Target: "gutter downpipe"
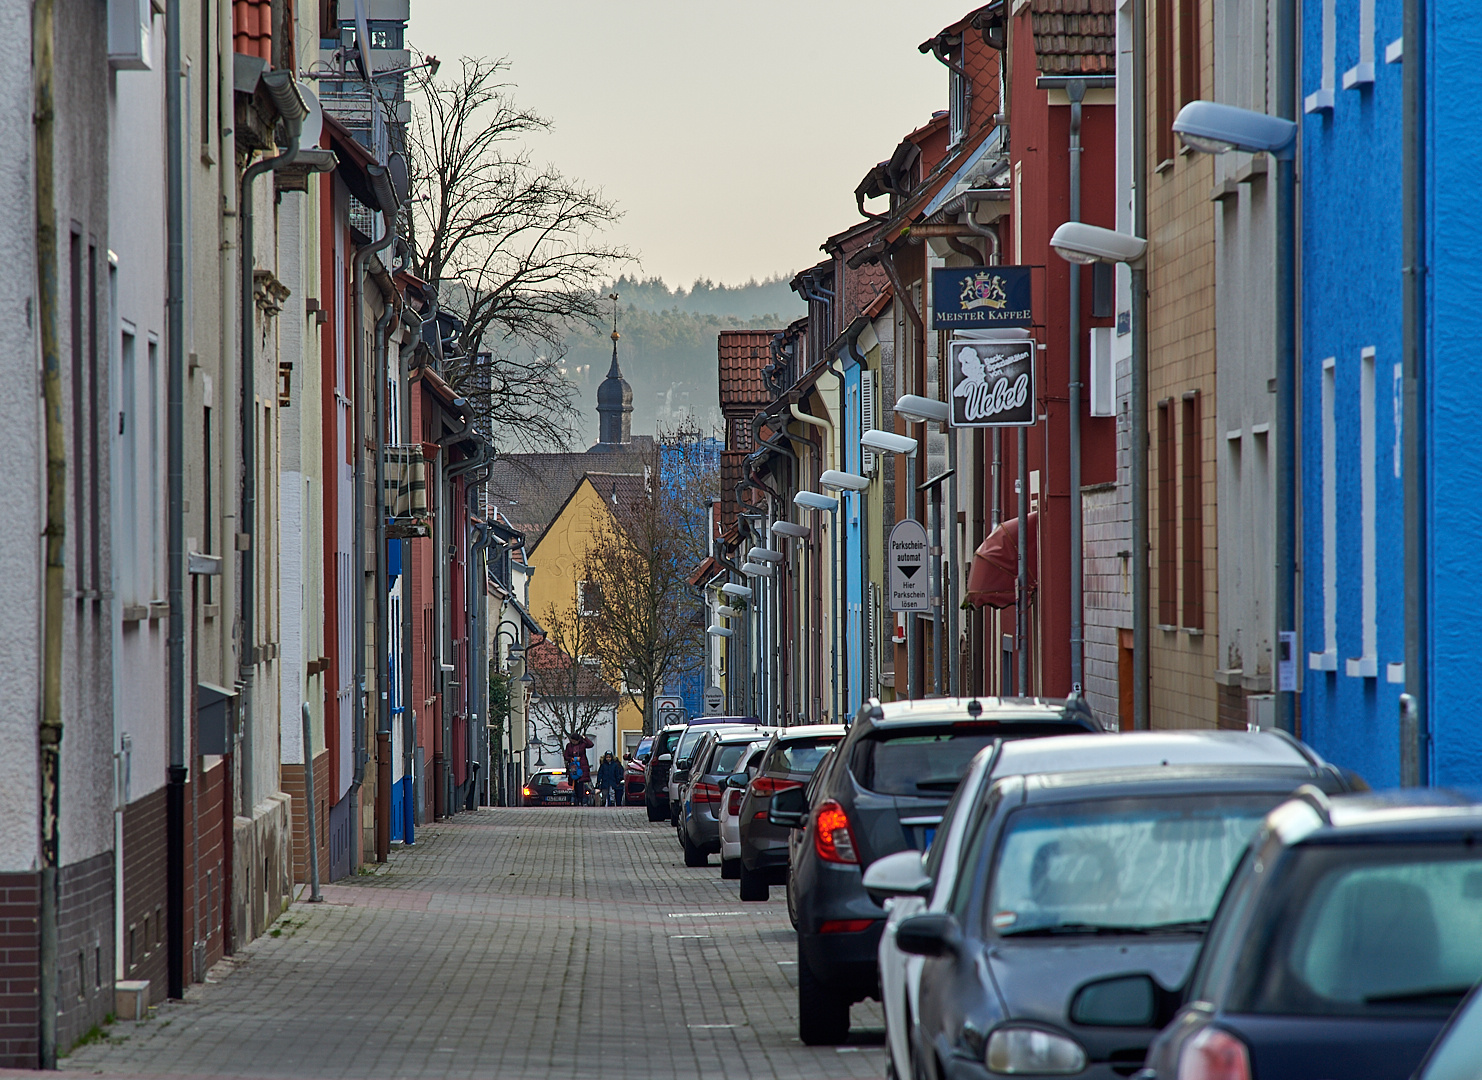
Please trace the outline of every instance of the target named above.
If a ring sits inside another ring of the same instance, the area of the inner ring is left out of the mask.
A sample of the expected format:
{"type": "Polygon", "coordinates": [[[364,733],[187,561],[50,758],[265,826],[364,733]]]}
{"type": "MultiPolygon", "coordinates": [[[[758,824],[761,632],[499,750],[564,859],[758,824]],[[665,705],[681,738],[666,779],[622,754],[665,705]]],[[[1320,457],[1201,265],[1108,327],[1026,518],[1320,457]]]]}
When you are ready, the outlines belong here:
{"type": "MultiPolygon", "coordinates": [[[[382,206],[383,234],[381,238],[357,250],[353,278],[353,338],[355,369],[352,392],[354,396],[353,435],[355,449],[353,467],[352,579],[354,591],[354,616],[353,773],[347,796],[351,801],[351,818],[355,845],[352,865],[358,865],[364,858],[363,826],[360,815],[360,794],[368,758],[365,727],[366,687],[365,658],[364,527],[365,480],[364,425],[365,375],[363,323],[364,319],[365,285],[370,259],[388,249],[396,240],[390,212],[382,206]]],[[[378,179],[386,181],[385,167],[373,164],[366,167],[374,186],[379,189],[378,179]]]]}
{"type": "MultiPolygon", "coordinates": [[[[166,51],[165,74],[167,129],[167,468],[168,477],[167,568],[168,631],[167,636],[168,759],[166,795],[167,894],[167,995],[178,1000],[184,996],[185,858],[185,787],[188,775],[185,738],[187,691],[185,656],[184,547],[184,306],[185,302],[184,119],[180,4],[166,5],[166,51]]],[[[42,998],[43,1015],[56,1012],[42,998]]],[[[37,9],[50,4],[52,0],[38,0],[37,9]]],[[[38,188],[38,207],[46,205],[38,188]]]]}
{"type": "MultiPolygon", "coordinates": [[[[888,250],[882,250],[878,260],[886,273],[898,301],[904,309],[916,332],[916,339],[911,352],[915,355],[923,355],[925,350],[925,330],[923,320],[903,282],[888,250]]],[[[921,645],[919,620],[914,613],[907,613],[906,620],[907,659],[907,695],[910,700],[921,696],[918,673],[921,645]]],[[[906,494],[906,519],[916,520],[916,455],[909,455],[908,460],[908,478],[906,494]]],[[[915,423],[907,421],[908,435],[916,436],[915,423]]],[[[999,429],[994,429],[995,461],[999,442],[999,429]]],[[[924,428],[920,442],[925,445],[924,428]]]]}
{"type": "MultiPolygon", "coordinates": [[[[376,279],[382,291],[383,310],[376,323],[373,351],[375,371],[373,392],[375,459],[374,480],[375,536],[376,701],[377,715],[376,748],[377,762],[375,859],[379,863],[385,863],[389,856],[392,772],[391,749],[391,703],[389,699],[390,648],[388,615],[389,591],[385,489],[386,406],[385,395],[388,372],[389,329],[396,312],[397,295],[388,275],[386,284],[376,279]]],[[[390,232],[391,215],[387,214],[387,227],[390,232]]]]}
{"type": "MultiPolygon", "coordinates": [[[[839,556],[837,530],[837,509],[831,512],[830,537],[830,548],[832,572],[831,588],[833,613],[830,640],[831,664],[831,723],[840,723],[839,648],[839,556]]],[[[824,430],[830,465],[834,464],[834,427],[833,422],[804,413],[797,404],[791,404],[790,408],[793,418],[824,430]]],[[[840,389],[842,396],[842,379],[840,389]]]]}
{"type": "MultiPolygon", "coordinates": [[[[1148,589],[1149,531],[1148,513],[1147,272],[1145,259],[1130,266],[1130,296],[1133,333],[1130,384],[1132,483],[1132,575],[1134,648],[1133,667],[1133,728],[1146,731],[1150,725],[1149,698],[1149,653],[1150,639],[1148,589]]],[[[1133,70],[1133,211],[1135,236],[1147,236],[1147,221],[1147,0],[1133,0],[1132,36],[1133,70]]]]}
{"type": "MultiPolygon", "coordinates": [[[[779,565],[778,576],[771,580],[772,594],[770,601],[772,608],[772,650],[776,655],[773,681],[774,709],[778,714],[779,727],[787,716],[784,707],[785,681],[782,676],[783,607],[781,600],[785,589],[780,567],[786,566],[790,578],[790,560],[779,565]]],[[[799,458],[787,443],[787,417],[778,417],[781,421],[781,431],[770,439],[761,439],[758,420],[765,414],[759,414],[752,422],[756,441],[782,454],[792,462],[792,471],[797,474],[799,458]]],[[[763,486],[768,493],[773,509],[772,518],[762,538],[764,546],[772,546],[771,524],[786,516],[786,500],[783,494],[775,495],[763,486]]]]}
{"type": "MultiPolygon", "coordinates": [[[[845,491],[837,491],[834,496],[838,505],[833,512],[833,527],[837,530],[835,574],[837,592],[835,608],[836,622],[835,644],[837,660],[837,689],[841,711],[836,712],[835,724],[847,722],[842,718],[850,712],[848,670],[849,664],[847,626],[850,617],[847,600],[849,569],[847,554],[847,518],[843,530],[839,531],[839,517],[845,506],[845,491]]],[[[837,352],[828,353],[825,368],[837,381],[839,426],[832,429],[840,437],[835,456],[836,467],[845,464],[842,438],[845,419],[845,382],[843,373],[836,368],[837,352]]]]}
{"type": "Polygon", "coordinates": [[[1427,0],[1405,0],[1403,10],[1403,265],[1403,457],[1405,624],[1405,690],[1400,699],[1400,749],[1401,783],[1407,787],[1431,784],[1431,745],[1429,725],[1429,633],[1426,499],[1426,383],[1425,378],[1428,269],[1426,257],[1427,129],[1426,115],[1427,0]]]}
{"type": "MultiPolygon", "coordinates": [[[[1083,694],[1084,680],[1083,580],[1084,566],[1081,441],[1082,437],[1081,295],[1082,266],[1069,263],[1069,322],[1070,336],[1068,354],[1069,380],[1070,562],[1070,638],[1071,694],[1078,697],[1083,694]]],[[[1070,102],[1069,221],[1081,221],[1082,176],[1081,172],[1083,103],[1086,87],[1085,79],[1072,79],[1065,87],[1070,102]]]]}
{"type": "Polygon", "coordinates": [[[304,753],[304,777],[306,800],[306,821],[308,836],[307,844],[309,859],[311,893],[308,901],[316,904],[323,901],[320,885],[316,814],[316,798],[313,771],[313,740],[311,706],[308,701],[301,703],[301,713],[304,753]]]}
{"type": "Polygon", "coordinates": [[[256,314],[254,272],[254,220],[252,187],[257,178],[294,162],[299,154],[301,126],[307,110],[288,72],[273,71],[262,76],[282,120],[288,140],[286,152],[258,161],[242,172],[239,212],[242,237],[240,295],[241,372],[240,403],[242,474],[240,533],[245,537],[241,561],[241,629],[239,668],[242,684],[241,697],[240,766],[242,810],[250,819],[256,796],[253,764],[255,715],[254,702],[255,669],[259,661],[256,643],[256,579],[257,419],[255,365],[256,314]]]}
{"type": "MultiPolygon", "coordinates": [[[[40,785],[40,871],[38,1004],[40,1068],[52,1070],[57,1064],[59,803],[60,755],[62,732],[63,604],[65,557],[67,448],[64,425],[60,343],[59,252],[55,185],[54,0],[36,0],[32,14],[32,69],[35,104],[33,139],[36,159],[36,250],[46,453],[46,552],[43,600],[43,643],[38,736],[40,785]]],[[[166,79],[175,118],[180,109],[178,81],[166,79]]],[[[178,560],[170,560],[171,586],[177,581],[178,560]]],[[[172,617],[170,627],[172,645],[180,623],[172,617]]],[[[177,175],[178,156],[171,156],[172,182],[177,175]]],[[[177,146],[178,126],[170,127],[171,142],[177,146]]],[[[171,305],[178,305],[181,293],[171,289],[171,305]]],[[[176,355],[178,339],[171,335],[171,358],[176,355]]],[[[178,47],[178,33],[170,35],[169,43],[178,47]]],[[[179,428],[170,429],[172,445],[179,428]]],[[[172,232],[170,252],[176,254],[172,232]]],[[[180,308],[171,306],[172,318],[180,308]]],[[[172,859],[179,847],[171,846],[172,859]]]]}
{"type": "MultiPolygon", "coordinates": [[[[1275,153],[1276,181],[1276,464],[1276,570],[1274,595],[1278,634],[1274,641],[1279,661],[1284,633],[1297,631],[1296,593],[1298,572],[1296,526],[1298,469],[1296,431],[1297,416],[1296,257],[1295,167],[1300,140],[1300,128],[1291,153],[1275,153]]],[[[1280,117],[1299,124],[1296,102],[1296,0],[1277,0],[1276,112],[1280,117]]],[[[1296,690],[1282,691],[1279,674],[1284,664],[1275,664],[1275,722],[1278,729],[1294,734],[1298,733],[1296,690]]],[[[1298,678],[1294,644],[1288,662],[1298,678]]]]}

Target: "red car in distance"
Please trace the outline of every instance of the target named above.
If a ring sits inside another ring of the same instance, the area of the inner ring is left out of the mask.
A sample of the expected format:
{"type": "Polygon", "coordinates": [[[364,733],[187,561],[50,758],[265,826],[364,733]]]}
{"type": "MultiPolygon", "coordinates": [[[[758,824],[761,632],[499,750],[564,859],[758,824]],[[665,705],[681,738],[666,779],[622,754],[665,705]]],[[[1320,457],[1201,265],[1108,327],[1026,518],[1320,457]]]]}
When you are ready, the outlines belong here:
{"type": "Polygon", "coordinates": [[[573,792],[564,768],[540,769],[531,775],[522,789],[523,805],[527,807],[565,805],[571,805],[573,792]]]}
{"type": "Polygon", "coordinates": [[[653,736],[644,736],[632,755],[623,762],[625,771],[623,785],[623,806],[644,806],[646,789],[645,768],[652,748],[653,736]]]}

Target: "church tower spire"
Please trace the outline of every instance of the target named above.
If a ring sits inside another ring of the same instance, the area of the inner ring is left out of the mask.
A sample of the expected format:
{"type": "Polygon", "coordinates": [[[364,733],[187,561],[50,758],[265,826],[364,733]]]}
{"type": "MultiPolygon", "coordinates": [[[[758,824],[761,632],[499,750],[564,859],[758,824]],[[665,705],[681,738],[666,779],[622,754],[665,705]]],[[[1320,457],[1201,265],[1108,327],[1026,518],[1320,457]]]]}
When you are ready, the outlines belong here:
{"type": "Polygon", "coordinates": [[[631,430],[632,392],[630,385],[623,379],[618,360],[618,342],[621,336],[617,328],[618,306],[618,293],[608,295],[613,304],[611,340],[613,345],[611,365],[606,377],[599,387],[597,397],[597,410],[599,414],[599,441],[592,449],[596,451],[609,451],[628,447],[632,442],[631,430]]]}

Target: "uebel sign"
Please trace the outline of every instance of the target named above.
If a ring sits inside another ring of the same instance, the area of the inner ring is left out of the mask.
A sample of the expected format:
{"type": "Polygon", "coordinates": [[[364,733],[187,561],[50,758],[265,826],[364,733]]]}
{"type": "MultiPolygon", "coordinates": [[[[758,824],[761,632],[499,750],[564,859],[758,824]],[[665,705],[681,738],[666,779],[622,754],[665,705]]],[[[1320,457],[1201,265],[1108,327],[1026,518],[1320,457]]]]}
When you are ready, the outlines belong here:
{"type": "Polygon", "coordinates": [[[977,341],[954,337],[949,344],[952,387],[951,424],[958,427],[1034,426],[1035,421],[1035,359],[1037,347],[1033,340],[997,341],[977,341]]]}

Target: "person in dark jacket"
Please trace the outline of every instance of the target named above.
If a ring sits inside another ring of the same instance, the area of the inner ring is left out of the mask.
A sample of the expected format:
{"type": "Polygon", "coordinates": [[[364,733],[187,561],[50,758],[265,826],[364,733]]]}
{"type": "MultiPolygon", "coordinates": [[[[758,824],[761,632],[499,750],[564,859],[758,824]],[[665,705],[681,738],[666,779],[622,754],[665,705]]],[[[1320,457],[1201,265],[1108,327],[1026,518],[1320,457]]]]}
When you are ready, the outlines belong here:
{"type": "Polygon", "coordinates": [[[591,785],[591,768],[586,751],[593,748],[595,744],[591,739],[583,735],[573,735],[563,750],[568,775],[574,794],[574,799],[577,805],[588,805],[590,801],[591,785]]]}
{"type": "Polygon", "coordinates": [[[623,765],[610,753],[605,753],[597,771],[597,786],[602,798],[600,803],[604,806],[621,806],[621,789],[624,777],[623,765]]]}

